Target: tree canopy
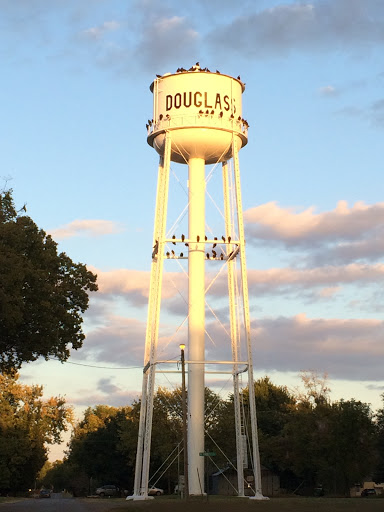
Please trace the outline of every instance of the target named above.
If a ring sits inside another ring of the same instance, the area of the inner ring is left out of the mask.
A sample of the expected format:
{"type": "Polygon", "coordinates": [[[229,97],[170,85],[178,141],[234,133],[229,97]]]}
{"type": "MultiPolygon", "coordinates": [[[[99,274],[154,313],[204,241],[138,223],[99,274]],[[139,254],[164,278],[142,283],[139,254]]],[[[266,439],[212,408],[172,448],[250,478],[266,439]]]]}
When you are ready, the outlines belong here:
{"type": "Polygon", "coordinates": [[[61,442],[61,432],[66,431],[73,420],[72,408],[67,406],[64,399],[60,397],[52,397],[46,400],[42,399],[43,390],[41,386],[34,385],[30,386],[19,384],[17,374],[10,375],[0,374],[0,491],[5,490],[15,491],[21,489],[26,489],[34,484],[35,478],[47,459],[47,449],[46,445],[61,442]]]}
{"type": "MultiPolygon", "coordinates": [[[[383,453],[383,411],[379,412],[376,423],[369,405],[353,400],[331,401],[326,376],[319,376],[313,372],[303,372],[302,377],[305,392],[291,392],[284,386],[277,386],[266,376],[255,381],[255,397],[257,412],[261,463],[279,475],[281,487],[291,492],[299,488],[302,493],[312,493],[315,486],[322,484],[327,493],[347,495],[351,486],[365,478],[375,470],[376,463],[381,461],[377,469],[380,475],[383,465],[379,453],[383,453]]],[[[114,483],[125,489],[132,489],[139,417],[140,401],[136,401],[131,408],[116,408],[100,405],[86,411],[84,417],[74,429],[66,459],[53,473],[61,478],[66,474],[67,486],[77,490],[94,484],[114,483]]],[[[161,487],[172,493],[183,467],[181,405],[181,389],[158,388],[154,401],[150,472],[150,483],[161,487]]],[[[205,450],[217,452],[210,466],[217,469],[229,467],[236,459],[233,397],[224,398],[206,387],[205,396],[205,450]]],[[[249,431],[249,395],[246,387],[241,397],[245,431],[249,431]]]]}
{"type": "Polygon", "coordinates": [[[64,252],[58,253],[56,242],[33,222],[25,213],[25,208],[20,211],[16,210],[12,195],[12,190],[0,191],[0,371],[8,371],[20,368],[23,362],[33,361],[42,356],[46,358],[53,356],[64,362],[70,356],[70,348],[77,349],[81,347],[85,336],[82,330],[82,315],[88,307],[88,292],[97,290],[96,276],[81,263],[74,263],[64,252]]]}

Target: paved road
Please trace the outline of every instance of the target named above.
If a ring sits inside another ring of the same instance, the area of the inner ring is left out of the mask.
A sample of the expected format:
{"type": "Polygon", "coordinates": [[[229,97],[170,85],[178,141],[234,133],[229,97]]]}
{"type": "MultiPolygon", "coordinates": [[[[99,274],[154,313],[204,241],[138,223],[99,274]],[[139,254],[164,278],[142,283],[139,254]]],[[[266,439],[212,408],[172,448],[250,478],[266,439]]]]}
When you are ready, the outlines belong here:
{"type": "Polygon", "coordinates": [[[0,503],[0,512],[106,512],[112,509],[127,509],[127,502],[123,499],[119,500],[99,499],[76,499],[72,498],[66,499],[53,495],[52,498],[36,499],[29,499],[13,502],[15,503],[0,503]]]}

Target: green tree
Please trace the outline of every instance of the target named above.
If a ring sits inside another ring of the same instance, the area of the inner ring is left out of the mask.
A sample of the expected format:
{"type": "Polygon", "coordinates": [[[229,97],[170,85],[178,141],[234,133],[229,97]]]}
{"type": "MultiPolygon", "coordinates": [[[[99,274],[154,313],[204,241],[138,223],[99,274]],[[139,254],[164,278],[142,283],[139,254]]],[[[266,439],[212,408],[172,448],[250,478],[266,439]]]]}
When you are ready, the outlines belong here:
{"type": "Polygon", "coordinates": [[[375,438],[375,426],[373,420],[373,415],[369,405],[352,399],[339,401],[332,404],[332,413],[330,417],[330,427],[327,446],[325,450],[327,466],[323,479],[331,490],[342,493],[349,497],[350,487],[356,483],[361,481],[368,475],[372,474],[376,461],[375,438]]]}
{"type": "Polygon", "coordinates": [[[42,399],[43,388],[39,386],[28,386],[18,383],[18,374],[0,374],[0,489],[13,491],[22,490],[32,487],[39,472],[47,459],[47,444],[57,443],[61,441],[61,432],[66,431],[72,421],[72,409],[65,404],[65,400],[60,397],[52,397],[47,400],[42,399]]]}
{"type": "Polygon", "coordinates": [[[280,443],[281,449],[279,460],[279,466],[297,477],[296,481],[300,486],[302,492],[311,492],[314,486],[322,484],[327,492],[348,495],[350,487],[364,478],[373,470],[375,458],[374,448],[375,434],[375,427],[372,414],[369,405],[354,400],[331,402],[328,396],[329,390],[324,381],[315,376],[308,381],[304,380],[306,394],[299,393],[296,405],[283,431],[280,443]]]}
{"type": "Polygon", "coordinates": [[[86,266],[80,263],[75,263],[64,253],[57,253],[57,244],[26,215],[16,211],[12,196],[12,190],[0,192],[0,371],[9,371],[20,368],[22,363],[35,360],[41,356],[47,359],[52,356],[64,361],[70,356],[69,348],[76,349],[80,348],[85,337],[82,330],[82,315],[88,307],[88,291],[97,291],[96,275],[87,270],[86,266]]]}
{"type": "MultiPolygon", "coordinates": [[[[64,463],[68,466],[76,468],[78,473],[86,475],[88,484],[83,489],[79,489],[76,481],[72,479],[63,486],[68,489],[75,490],[76,494],[92,491],[89,487],[105,484],[114,484],[123,489],[132,487],[133,454],[128,455],[121,437],[126,436],[132,425],[131,407],[116,408],[103,405],[98,405],[85,411],[84,418],[75,427],[69,445],[68,457],[64,463]]],[[[134,428],[135,434],[138,429],[134,428]]]]}
{"type": "MultiPolygon", "coordinates": [[[[384,407],[377,411],[375,418],[376,430],[376,447],[377,461],[373,477],[373,480],[378,483],[384,482],[384,407]]],[[[381,396],[384,404],[384,393],[381,396]]]]}

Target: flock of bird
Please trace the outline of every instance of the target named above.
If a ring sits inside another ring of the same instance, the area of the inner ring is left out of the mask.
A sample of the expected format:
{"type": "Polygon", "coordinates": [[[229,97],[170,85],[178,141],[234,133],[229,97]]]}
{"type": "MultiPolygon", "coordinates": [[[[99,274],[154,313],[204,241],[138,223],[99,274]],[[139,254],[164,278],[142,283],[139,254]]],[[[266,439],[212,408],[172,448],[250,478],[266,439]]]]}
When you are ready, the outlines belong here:
{"type": "MultiPolygon", "coordinates": [[[[198,113],[199,115],[200,116],[212,116],[215,114],[215,110],[208,110],[208,109],[204,111],[200,109],[198,113]]],[[[249,128],[249,125],[247,121],[240,116],[238,116],[236,120],[240,123],[247,129],[249,128]]],[[[166,121],[170,121],[172,117],[168,114],[164,115],[160,113],[158,120],[159,121],[165,120],[166,121]]],[[[146,126],[147,131],[153,126],[157,124],[153,119],[147,121],[146,126]]],[[[222,110],[218,115],[219,119],[223,118],[224,114],[222,110]]],[[[235,115],[233,114],[232,113],[229,117],[230,120],[235,120],[235,115]]]]}
{"type": "MultiPolygon", "coordinates": [[[[231,236],[226,237],[222,236],[220,241],[217,237],[212,238],[214,239],[209,241],[207,235],[203,238],[205,242],[212,243],[212,248],[211,253],[209,252],[206,253],[206,259],[232,260],[235,256],[236,257],[239,251],[239,246],[237,245],[235,249],[227,255],[222,252],[218,258],[217,251],[214,250],[217,244],[231,244],[231,236]]],[[[186,240],[185,235],[181,234],[181,239],[177,240],[175,235],[173,235],[171,241],[175,246],[177,242],[183,242],[187,248],[192,241],[193,240],[186,240]]],[[[182,251],[178,257],[174,250],[166,251],[166,258],[184,258],[184,254],[182,251]]],[[[157,239],[153,248],[152,255],[152,259],[154,259],[158,253],[159,246],[159,242],[157,239]]],[[[198,244],[201,240],[201,237],[197,234],[196,241],[198,244]]]]}
{"type": "MultiPolygon", "coordinates": [[[[207,67],[203,68],[201,68],[200,63],[196,61],[196,64],[192,66],[188,69],[182,68],[184,67],[177,68],[176,73],[195,72],[205,72],[209,73],[211,72],[207,67]]],[[[158,78],[162,78],[163,76],[167,76],[170,74],[168,73],[167,73],[163,75],[156,74],[157,79],[158,78]]],[[[237,80],[242,81],[240,76],[241,75],[237,76],[237,80]]],[[[219,70],[216,70],[216,74],[221,74],[219,70]]]]}
{"type": "MultiPolygon", "coordinates": [[[[197,72],[205,72],[210,73],[211,71],[206,67],[201,69],[199,62],[196,62],[196,64],[188,69],[181,67],[177,69],[176,73],[197,72]]],[[[165,120],[169,122],[171,118],[168,113],[167,115],[160,114],[158,121],[150,120],[147,121],[146,126],[147,131],[159,121],[165,120]]],[[[201,110],[197,113],[201,116],[212,116],[215,114],[215,110],[201,110]]],[[[240,116],[236,119],[240,123],[247,129],[249,128],[248,122],[240,116]]],[[[170,75],[170,73],[165,73],[167,74],[161,75],[157,74],[156,77],[159,78],[165,77],[170,75]]],[[[217,115],[221,119],[225,115],[222,111],[217,115]]],[[[235,120],[235,115],[231,114],[229,118],[231,120],[235,120]]],[[[237,80],[241,81],[241,77],[237,75],[237,80]]],[[[217,74],[221,74],[219,70],[215,70],[217,74]]]]}

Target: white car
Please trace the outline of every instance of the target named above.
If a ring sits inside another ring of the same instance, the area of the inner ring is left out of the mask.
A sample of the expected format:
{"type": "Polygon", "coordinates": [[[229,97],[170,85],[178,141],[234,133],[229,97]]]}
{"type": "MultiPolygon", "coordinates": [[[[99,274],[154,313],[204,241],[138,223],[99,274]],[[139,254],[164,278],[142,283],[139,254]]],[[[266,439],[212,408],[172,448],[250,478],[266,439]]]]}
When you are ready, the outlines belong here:
{"type": "Polygon", "coordinates": [[[164,490],[156,487],[150,487],[152,488],[148,489],[148,495],[151,496],[159,496],[164,494],[164,490]]]}
{"type": "Polygon", "coordinates": [[[96,489],[95,494],[101,497],[108,496],[117,496],[119,493],[119,488],[114,485],[105,485],[96,489]]]}

